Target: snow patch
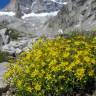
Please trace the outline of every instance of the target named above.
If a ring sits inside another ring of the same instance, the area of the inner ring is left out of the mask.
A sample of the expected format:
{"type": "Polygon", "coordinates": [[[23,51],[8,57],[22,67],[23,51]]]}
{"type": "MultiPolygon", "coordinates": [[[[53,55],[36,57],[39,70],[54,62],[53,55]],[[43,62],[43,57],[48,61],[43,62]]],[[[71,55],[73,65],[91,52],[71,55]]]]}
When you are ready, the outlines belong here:
{"type": "Polygon", "coordinates": [[[56,0],[52,0],[50,1],[63,5],[61,4],[66,5],[69,3],[67,2],[57,2],[56,0]]]}
{"type": "Polygon", "coordinates": [[[54,11],[56,12],[44,13],[35,13],[25,14],[22,16],[22,20],[23,19],[30,17],[39,17],[52,16],[56,16],[58,13],[58,11],[54,11]]]}
{"type": "Polygon", "coordinates": [[[9,16],[15,16],[15,12],[6,12],[0,11],[0,16],[6,15],[9,16]]]}

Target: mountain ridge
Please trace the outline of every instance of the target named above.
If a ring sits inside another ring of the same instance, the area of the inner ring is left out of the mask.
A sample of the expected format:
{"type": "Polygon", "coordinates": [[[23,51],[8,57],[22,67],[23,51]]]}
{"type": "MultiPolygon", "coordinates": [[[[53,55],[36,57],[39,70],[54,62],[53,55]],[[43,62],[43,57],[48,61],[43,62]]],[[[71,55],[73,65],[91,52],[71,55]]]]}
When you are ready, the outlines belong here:
{"type": "Polygon", "coordinates": [[[59,11],[58,15],[50,19],[47,23],[45,30],[51,30],[50,32],[52,33],[53,32],[60,29],[61,30],[64,32],[64,31],[68,33],[68,32],[76,30],[79,31],[88,31],[93,30],[94,27],[96,27],[96,0],[69,0],[67,5],[63,6],[63,8],[59,11]],[[49,27],[50,26],[52,27],[49,27]]]}
{"type": "Polygon", "coordinates": [[[19,8],[17,7],[21,7],[18,9],[22,11],[22,13],[27,13],[31,12],[29,11],[38,13],[43,12],[47,12],[56,11],[62,7],[62,5],[58,4],[57,3],[52,1],[53,0],[11,0],[10,4],[8,4],[8,6],[3,10],[15,10],[15,11],[19,8]]]}

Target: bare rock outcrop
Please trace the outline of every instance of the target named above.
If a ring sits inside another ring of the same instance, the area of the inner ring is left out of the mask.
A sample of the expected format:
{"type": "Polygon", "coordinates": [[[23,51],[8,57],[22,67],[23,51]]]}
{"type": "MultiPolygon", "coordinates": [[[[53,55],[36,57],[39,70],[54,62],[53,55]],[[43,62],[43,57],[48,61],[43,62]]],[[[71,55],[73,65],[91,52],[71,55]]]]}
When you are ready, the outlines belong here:
{"type": "Polygon", "coordinates": [[[50,19],[51,20],[47,22],[46,25],[45,30],[49,30],[50,32],[51,33],[58,30],[67,31],[65,32],[70,31],[77,30],[81,31],[82,30],[87,31],[94,30],[92,29],[96,27],[96,0],[67,0],[67,4],[63,6],[63,8],[59,11],[58,15],[54,18],[54,17],[50,19]]]}

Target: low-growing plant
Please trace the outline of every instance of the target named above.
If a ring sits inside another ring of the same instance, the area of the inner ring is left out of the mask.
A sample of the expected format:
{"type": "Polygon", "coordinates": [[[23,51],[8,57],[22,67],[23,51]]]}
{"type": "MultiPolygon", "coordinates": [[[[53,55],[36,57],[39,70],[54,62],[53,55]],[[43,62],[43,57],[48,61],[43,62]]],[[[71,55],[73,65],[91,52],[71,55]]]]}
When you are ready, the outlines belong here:
{"type": "Polygon", "coordinates": [[[84,89],[90,80],[95,79],[96,75],[96,35],[87,38],[86,36],[78,34],[79,35],[74,35],[70,36],[68,35],[62,36],[58,36],[54,39],[47,39],[46,37],[46,40],[41,38],[33,45],[32,50],[28,51],[29,52],[24,52],[15,60],[11,60],[9,64],[8,70],[5,75],[5,78],[9,84],[10,84],[16,88],[16,95],[19,96],[70,96],[71,93],[71,96],[75,89],[78,90],[84,89]]]}
{"type": "Polygon", "coordinates": [[[95,26],[92,30],[92,32],[96,32],[96,28],[95,26]]]}
{"type": "Polygon", "coordinates": [[[0,54],[0,63],[4,61],[4,55],[1,51],[0,54]]]}
{"type": "Polygon", "coordinates": [[[7,28],[7,26],[8,22],[6,20],[2,20],[4,21],[0,22],[0,29],[7,28]]]}
{"type": "Polygon", "coordinates": [[[8,53],[6,52],[0,52],[0,63],[6,61],[8,61],[8,53]]]}
{"type": "Polygon", "coordinates": [[[10,31],[10,34],[9,35],[12,40],[16,40],[20,37],[20,33],[14,29],[10,29],[7,31],[10,31]]]}

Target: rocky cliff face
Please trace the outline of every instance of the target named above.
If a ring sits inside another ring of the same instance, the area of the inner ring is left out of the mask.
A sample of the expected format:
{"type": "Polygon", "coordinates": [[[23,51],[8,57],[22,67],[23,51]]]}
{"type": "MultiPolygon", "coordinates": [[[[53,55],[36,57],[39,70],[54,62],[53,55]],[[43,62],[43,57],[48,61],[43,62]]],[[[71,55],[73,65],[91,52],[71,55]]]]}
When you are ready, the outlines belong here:
{"type": "Polygon", "coordinates": [[[72,30],[70,31],[75,30],[85,30],[87,31],[92,30],[95,26],[96,28],[96,0],[68,0],[68,4],[64,6],[63,7],[56,17],[51,19],[47,24],[48,24],[47,27],[50,28],[46,30],[52,30],[49,32],[52,32],[58,30],[66,31],[67,29],[67,31],[72,30]]]}
{"type": "MultiPolygon", "coordinates": [[[[59,33],[57,32],[67,31],[65,32],[72,30],[70,31],[77,30],[84,30],[88,31],[94,29],[92,28],[96,27],[96,0],[12,0],[13,3],[10,3],[15,6],[12,10],[14,9],[16,12],[17,17],[19,17],[24,14],[27,13],[33,12],[38,13],[54,11],[61,9],[60,10],[57,16],[53,17],[45,23],[43,27],[42,26],[42,31],[44,34],[48,34],[53,35],[59,33]],[[64,2],[67,2],[65,5],[64,2]]],[[[28,25],[33,20],[32,18],[34,17],[29,17],[31,18],[27,21],[29,22],[23,23],[26,24],[27,28],[25,28],[29,30],[30,28],[33,29],[29,26],[33,24],[28,25]]],[[[42,18],[41,22],[43,20],[42,18]]],[[[19,23],[21,24],[20,21],[19,23]]],[[[36,23],[36,20],[35,21],[36,23]]],[[[16,27],[16,24],[15,25],[16,27]]]]}
{"type": "Polygon", "coordinates": [[[64,5],[60,4],[59,4],[55,2],[52,0],[11,0],[11,2],[6,9],[7,10],[13,10],[17,11],[19,6],[19,10],[23,11],[21,12],[23,13],[36,12],[36,13],[45,12],[55,11],[59,9],[64,5]]]}
{"type": "MultiPolygon", "coordinates": [[[[43,6],[48,6],[45,4],[49,4],[50,5],[49,1],[50,2],[54,4],[58,4],[59,6],[63,6],[62,8],[57,15],[57,16],[51,18],[51,16],[41,16],[40,14],[35,16],[29,17],[22,20],[21,18],[17,18],[13,16],[14,17],[6,16],[0,16],[0,22],[5,22],[8,29],[9,28],[14,29],[20,32],[24,32],[24,33],[33,35],[38,37],[44,34],[47,36],[53,36],[59,33],[68,32],[75,30],[83,31],[81,30],[89,31],[96,27],[96,0],[63,0],[65,1],[61,0],[59,3],[59,0],[26,0],[16,0],[16,3],[14,0],[13,4],[14,4],[17,11],[17,15],[20,16],[23,12],[23,14],[27,12],[46,12],[46,11],[44,11],[47,7],[45,7],[43,6]],[[62,4],[64,3],[62,2],[67,2],[66,4],[62,4]],[[46,2],[48,3],[44,3],[45,2],[46,2]],[[61,1],[62,3],[60,3],[61,1]],[[41,11],[42,9],[43,11],[41,11]]],[[[51,6],[52,7],[48,7],[49,8],[51,8],[50,10],[48,9],[47,10],[47,12],[49,12],[53,10],[57,10],[54,6],[51,6]],[[52,9],[52,8],[53,7],[55,8],[52,9]]],[[[56,8],[58,8],[57,5],[56,8]]]]}

